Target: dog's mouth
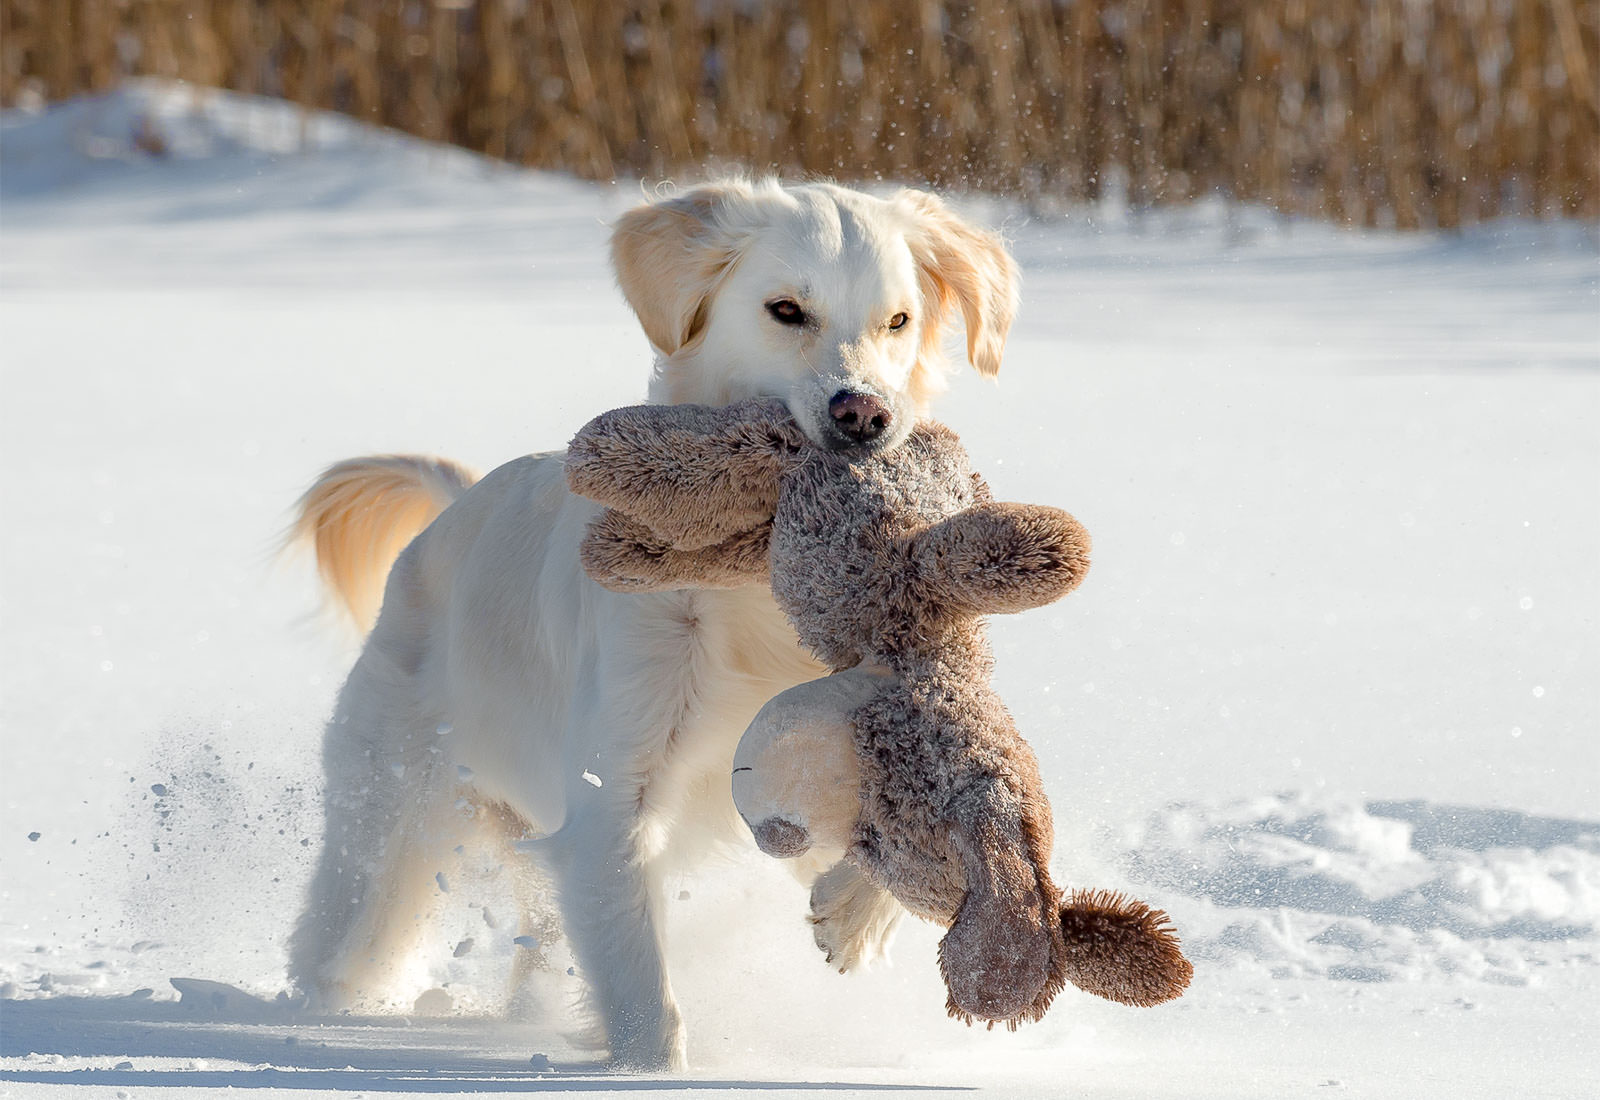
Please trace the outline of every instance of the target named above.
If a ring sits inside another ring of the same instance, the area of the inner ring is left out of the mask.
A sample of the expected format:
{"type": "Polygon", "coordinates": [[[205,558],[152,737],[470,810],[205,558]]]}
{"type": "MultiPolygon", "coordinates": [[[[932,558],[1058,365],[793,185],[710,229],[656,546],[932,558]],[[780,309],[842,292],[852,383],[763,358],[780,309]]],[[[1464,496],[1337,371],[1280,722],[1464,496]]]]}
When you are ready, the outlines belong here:
{"type": "Polygon", "coordinates": [[[829,431],[821,444],[828,451],[838,456],[853,460],[865,459],[890,450],[901,440],[899,432],[885,433],[865,441],[855,439],[840,433],[829,431]]]}
{"type": "Polygon", "coordinates": [[[909,433],[909,425],[896,424],[889,429],[867,438],[837,429],[830,420],[819,424],[805,416],[796,416],[795,420],[808,441],[820,450],[850,461],[864,460],[890,451],[902,443],[909,433]]]}

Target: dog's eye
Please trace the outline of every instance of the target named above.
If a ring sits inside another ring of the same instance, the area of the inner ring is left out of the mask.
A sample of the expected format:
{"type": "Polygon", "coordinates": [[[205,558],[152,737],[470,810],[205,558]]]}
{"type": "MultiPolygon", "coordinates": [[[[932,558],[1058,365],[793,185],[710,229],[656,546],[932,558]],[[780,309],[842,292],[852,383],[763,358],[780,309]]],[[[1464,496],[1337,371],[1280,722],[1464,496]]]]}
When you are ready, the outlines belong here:
{"type": "Polygon", "coordinates": [[[892,330],[899,330],[905,327],[909,323],[909,318],[908,314],[902,311],[897,313],[889,320],[888,327],[892,330]]]}
{"type": "Polygon", "coordinates": [[[808,318],[805,313],[797,303],[789,299],[779,299],[767,304],[766,308],[774,319],[785,325],[803,325],[808,318]]]}

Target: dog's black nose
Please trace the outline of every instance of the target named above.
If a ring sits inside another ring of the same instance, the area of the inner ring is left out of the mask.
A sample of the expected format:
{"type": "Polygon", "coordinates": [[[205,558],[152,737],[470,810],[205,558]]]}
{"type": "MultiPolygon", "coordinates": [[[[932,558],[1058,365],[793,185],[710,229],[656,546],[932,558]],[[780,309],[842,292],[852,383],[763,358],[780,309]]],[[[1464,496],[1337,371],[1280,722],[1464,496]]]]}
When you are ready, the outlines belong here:
{"type": "Polygon", "coordinates": [[[884,432],[892,422],[892,414],[882,399],[870,394],[851,391],[840,391],[829,401],[829,411],[835,430],[852,445],[868,443],[884,432]]]}

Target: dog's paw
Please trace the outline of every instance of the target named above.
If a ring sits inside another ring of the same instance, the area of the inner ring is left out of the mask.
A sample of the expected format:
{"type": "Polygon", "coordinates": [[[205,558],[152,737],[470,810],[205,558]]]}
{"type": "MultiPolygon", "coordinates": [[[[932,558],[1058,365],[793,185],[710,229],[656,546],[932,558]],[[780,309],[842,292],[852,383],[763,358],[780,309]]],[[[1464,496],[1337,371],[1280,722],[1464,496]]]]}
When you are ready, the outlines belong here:
{"type": "Polygon", "coordinates": [[[844,973],[884,956],[905,911],[888,892],[871,883],[850,864],[841,862],[820,876],[813,885],[809,918],[815,941],[828,963],[844,973]]]}

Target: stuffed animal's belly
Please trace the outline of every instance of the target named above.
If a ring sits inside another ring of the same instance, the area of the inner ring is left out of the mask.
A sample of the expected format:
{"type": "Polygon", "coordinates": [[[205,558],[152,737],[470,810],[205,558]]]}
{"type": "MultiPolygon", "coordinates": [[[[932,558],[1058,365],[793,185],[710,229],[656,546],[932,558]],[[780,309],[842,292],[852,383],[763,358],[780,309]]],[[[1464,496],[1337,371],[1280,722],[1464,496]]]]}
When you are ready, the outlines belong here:
{"type": "Polygon", "coordinates": [[[769,545],[773,595],[807,646],[834,668],[846,668],[871,655],[895,649],[884,637],[916,626],[915,616],[906,616],[913,598],[908,586],[914,581],[903,561],[907,537],[919,530],[968,508],[975,500],[971,472],[959,444],[923,426],[895,451],[853,461],[815,448],[806,452],[802,464],[784,477],[769,545]]]}

